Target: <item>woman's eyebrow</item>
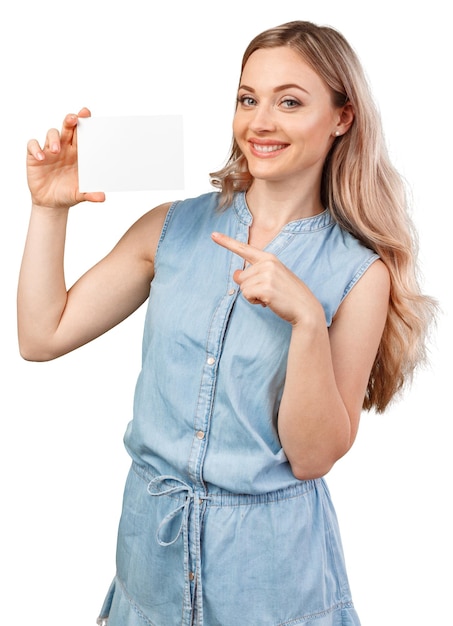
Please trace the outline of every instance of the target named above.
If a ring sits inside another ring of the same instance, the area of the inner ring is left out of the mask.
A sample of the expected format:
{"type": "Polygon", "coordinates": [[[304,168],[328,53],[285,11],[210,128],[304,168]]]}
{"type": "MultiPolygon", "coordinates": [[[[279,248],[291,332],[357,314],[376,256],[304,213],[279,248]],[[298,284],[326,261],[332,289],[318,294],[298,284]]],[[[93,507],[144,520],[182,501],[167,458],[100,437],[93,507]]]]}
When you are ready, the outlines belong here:
{"type": "MultiPolygon", "coordinates": [[[[308,94],[309,96],[309,92],[306,89],[299,85],[295,83],[288,83],[282,85],[276,86],[273,90],[274,93],[276,93],[287,89],[296,88],[308,94]]],[[[255,89],[252,87],[245,85],[240,85],[238,89],[241,90],[241,89],[255,93],[255,89]]]]}
{"type": "Polygon", "coordinates": [[[284,84],[276,87],[272,90],[275,92],[282,91],[288,89],[296,88],[308,94],[310,93],[304,88],[298,84],[294,83],[287,83],[289,84],[284,84]]]}

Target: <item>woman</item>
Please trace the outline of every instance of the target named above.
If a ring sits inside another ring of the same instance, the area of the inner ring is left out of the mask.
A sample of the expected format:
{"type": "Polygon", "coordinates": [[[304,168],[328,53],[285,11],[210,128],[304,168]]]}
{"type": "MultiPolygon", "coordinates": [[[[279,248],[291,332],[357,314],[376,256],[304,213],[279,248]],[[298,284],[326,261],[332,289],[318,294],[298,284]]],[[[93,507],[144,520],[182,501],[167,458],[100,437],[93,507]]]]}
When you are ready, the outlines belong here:
{"type": "Polygon", "coordinates": [[[133,416],[124,439],[133,463],[126,484],[117,548],[117,572],[97,623],[111,626],[170,625],[277,626],[315,623],[319,626],[356,625],[360,623],[352,603],[335,514],[323,476],[353,445],[362,408],[383,411],[424,357],[424,339],[433,311],[432,301],[420,293],[415,274],[416,256],[401,180],[387,158],[377,113],[359,63],[348,43],[334,29],[296,21],[261,33],[251,42],[244,55],[233,127],[234,140],[228,164],[211,178],[218,190],[193,199],[161,205],[137,220],[110,253],[67,290],[62,267],[68,208],[82,201],[103,201],[103,193],[78,193],[77,184],[76,114],[65,117],[61,133],[50,129],[43,149],[35,139],[28,143],[28,177],[33,207],[19,284],[18,305],[20,351],[26,360],[54,359],[101,335],[131,314],[150,296],[144,331],[142,369],[137,382],[133,416]]]}

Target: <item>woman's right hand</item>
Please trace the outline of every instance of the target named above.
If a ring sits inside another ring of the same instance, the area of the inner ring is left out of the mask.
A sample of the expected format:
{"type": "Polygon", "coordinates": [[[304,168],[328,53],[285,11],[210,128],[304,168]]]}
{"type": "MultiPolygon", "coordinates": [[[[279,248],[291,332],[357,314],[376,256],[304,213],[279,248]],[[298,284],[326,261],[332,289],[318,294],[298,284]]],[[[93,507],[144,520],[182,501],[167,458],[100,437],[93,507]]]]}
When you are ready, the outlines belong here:
{"type": "Polygon", "coordinates": [[[71,113],[65,117],[61,132],[56,129],[49,129],[43,148],[36,139],[29,140],[27,147],[27,178],[33,204],[51,208],[65,209],[83,201],[102,202],[106,199],[103,192],[80,193],[78,187],[77,136],[77,127],[78,117],[88,117],[92,114],[87,108],[83,108],[77,115],[71,113]]]}

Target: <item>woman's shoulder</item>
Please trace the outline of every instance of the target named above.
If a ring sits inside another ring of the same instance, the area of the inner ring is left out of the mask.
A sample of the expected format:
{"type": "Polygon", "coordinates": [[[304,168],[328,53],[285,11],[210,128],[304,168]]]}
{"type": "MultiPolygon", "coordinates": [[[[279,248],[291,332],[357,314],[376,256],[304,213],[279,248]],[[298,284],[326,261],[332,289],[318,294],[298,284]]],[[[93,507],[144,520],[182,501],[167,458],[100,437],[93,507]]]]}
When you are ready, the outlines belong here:
{"type": "Polygon", "coordinates": [[[203,231],[203,225],[208,228],[212,227],[212,223],[219,214],[219,192],[213,191],[194,197],[190,197],[173,202],[169,208],[167,218],[164,225],[163,232],[165,235],[168,230],[182,229],[186,231],[195,230],[199,232],[203,231]]]}
{"type": "Polygon", "coordinates": [[[210,209],[213,210],[218,209],[220,192],[216,191],[211,191],[199,195],[178,200],[172,203],[171,207],[172,211],[177,209],[184,211],[197,211],[195,210],[205,211],[210,209]]]}
{"type": "Polygon", "coordinates": [[[123,239],[130,243],[135,249],[141,248],[146,252],[146,256],[154,257],[156,251],[161,240],[165,234],[171,222],[174,221],[176,216],[191,223],[195,223],[199,220],[194,219],[197,212],[207,214],[210,208],[214,211],[218,202],[218,192],[211,192],[194,197],[183,199],[174,200],[160,204],[149,210],[136,221],[129,229],[124,236],[123,239]]]}

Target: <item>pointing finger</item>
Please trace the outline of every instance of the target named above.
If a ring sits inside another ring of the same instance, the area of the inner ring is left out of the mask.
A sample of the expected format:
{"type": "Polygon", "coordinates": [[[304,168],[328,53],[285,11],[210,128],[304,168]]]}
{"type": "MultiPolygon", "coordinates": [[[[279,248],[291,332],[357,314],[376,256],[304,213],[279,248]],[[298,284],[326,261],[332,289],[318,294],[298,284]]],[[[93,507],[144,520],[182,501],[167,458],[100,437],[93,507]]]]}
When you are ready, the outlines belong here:
{"type": "Polygon", "coordinates": [[[238,255],[249,263],[253,264],[264,259],[268,254],[249,244],[240,242],[235,239],[221,233],[215,232],[211,236],[214,242],[238,255]]]}

